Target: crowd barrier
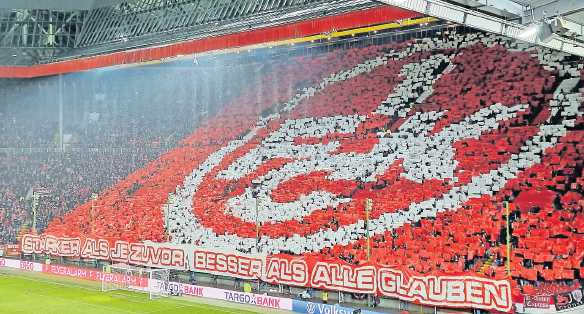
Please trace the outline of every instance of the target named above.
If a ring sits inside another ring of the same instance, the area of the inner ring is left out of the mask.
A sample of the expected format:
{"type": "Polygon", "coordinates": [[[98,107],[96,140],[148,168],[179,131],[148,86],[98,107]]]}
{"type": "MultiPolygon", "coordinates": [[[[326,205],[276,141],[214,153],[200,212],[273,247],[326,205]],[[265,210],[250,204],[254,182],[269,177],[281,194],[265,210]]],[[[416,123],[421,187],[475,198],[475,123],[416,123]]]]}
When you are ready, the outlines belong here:
{"type": "MultiPolygon", "coordinates": [[[[353,313],[358,309],[336,304],[325,304],[287,298],[269,296],[262,294],[247,293],[210,287],[193,285],[175,282],[171,282],[168,287],[173,291],[179,291],[179,294],[186,296],[207,298],[236,303],[252,305],[267,308],[293,311],[298,313],[315,314],[338,314],[353,313]]],[[[81,268],[59,265],[41,263],[14,259],[0,258],[0,268],[4,267],[26,271],[37,272],[85,280],[98,281],[110,281],[131,280],[134,287],[146,289],[148,282],[140,278],[119,277],[93,269],[81,268]]],[[[523,296],[523,303],[515,303],[515,312],[528,314],[549,313],[584,313],[584,289],[577,289],[573,291],[552,296],[523,296]]],[[[380,313],[368,309],[360,309],[362,314],[371,314],[380,313]]]]}

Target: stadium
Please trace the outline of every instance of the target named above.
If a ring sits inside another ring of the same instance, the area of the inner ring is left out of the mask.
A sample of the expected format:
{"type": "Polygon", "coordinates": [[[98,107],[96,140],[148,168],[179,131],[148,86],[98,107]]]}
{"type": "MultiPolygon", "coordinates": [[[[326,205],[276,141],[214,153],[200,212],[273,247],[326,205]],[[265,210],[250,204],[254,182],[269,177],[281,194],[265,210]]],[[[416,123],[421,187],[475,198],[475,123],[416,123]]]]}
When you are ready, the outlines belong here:
{"type": "Polygon", "coordinates": [[[400,313],[584,313],[584,162],[584,1],[565,0],[0,0],[0,313],[304,313],[309,314],[400,313]]]}

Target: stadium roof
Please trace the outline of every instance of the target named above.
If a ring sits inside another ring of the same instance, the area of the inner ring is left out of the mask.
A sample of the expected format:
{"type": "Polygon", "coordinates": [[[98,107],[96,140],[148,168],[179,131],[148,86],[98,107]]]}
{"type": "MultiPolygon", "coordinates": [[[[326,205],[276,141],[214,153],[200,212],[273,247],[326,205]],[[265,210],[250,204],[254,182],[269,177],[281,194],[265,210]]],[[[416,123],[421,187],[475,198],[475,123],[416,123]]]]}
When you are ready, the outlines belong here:
{"type": "Polygon", "coordinates": [[[0,9],[39,9],[62,10],[66,11],[85,10],[89,10],[95,8],[111,6],[123,2],[123,0],[20,0],[16,1],[12,0],[0,0],[0,9]]]}
{"type": "Polygon", "coordinates": [[[553,1],[543,0],[377,0],[379,2],[437,17],[452,22],[467,25],[485,31],[521,40],[553,49],[584,57],[584,20],[582,20],[582,13],[584,9],[584,1],[578,0],[557,0],[553,1]]]}
{"type": "Polygon", "coordinates": [[[214,36],[243,31],[252,31],[259,28],[336,15],[346,12],[382,6],[369,0],[158,0],[137,0],[71,1],[67,0],[53,1],[27,1],[19,2],[0,0],[0,65],[25,66],[48,63],[145,47],[183,41],[204,36],[214,36]]]}
{"type": "MultiPolygon", "coordinates": [[[[251,37],[257,30],[342,15],[347,13],[390,6],[409,10],[412,16],[426,15],[519,39],[584,57],[584,1],[578,0],[424,0],[22,0],[18,1],[0,0],[0,74],[13,71],[5,66],[35,66],[81,59],[156,46],[165,46],[198,39],[222,37],[234,34],[248,33],[251,37]],[[538,33],[526,35],[532,25],[539,25],[538,33]]],[[[312,35],[314,31],[328,31],[360,26],[364,23],[355,20],[350,23],[343,22],[337,25],[298,31],[295,36],[312,35]]],[[[383,18],[376,23],[393,21],[405,17],[392,11],[383,18]]],[[[170,57],[164,52],[160,57],[170,57]]],[[[187,54],[193,51],[183,50],[187,54]]],[[[46,75],[53,72],[42,72],[46,75]]]]}

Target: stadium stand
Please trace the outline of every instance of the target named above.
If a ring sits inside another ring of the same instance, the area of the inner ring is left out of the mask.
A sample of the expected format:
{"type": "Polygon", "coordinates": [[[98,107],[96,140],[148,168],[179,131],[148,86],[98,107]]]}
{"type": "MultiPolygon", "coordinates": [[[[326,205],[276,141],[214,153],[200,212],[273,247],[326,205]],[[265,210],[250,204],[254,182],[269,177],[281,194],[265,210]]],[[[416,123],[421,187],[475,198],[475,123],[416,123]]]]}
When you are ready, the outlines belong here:
{"type": "MultiPolygon", "coordinates": [[[[299,56],[278,64],[218,112],[159,156],[145,152],[138,160],[122,155],[70,155],[67,159],[2,161],[3,174],[20,167],[34,169],[35,173],[20,172],[25,176],[47,178],[71,168],[71,178],[51,186],[61,192],[60,203],[46,203],[54,212],[44,233],[61,236],[91,236],[129,241],[192,243],[253,253],[259,224],[259,245],[264,252],[339,257],[355,265],[366,263],[366,234],[371,232],[371,259],[386,265],[408,265],[412,272],[422,274],[453,273],[480,273],[493,278],[506,278],[506,238],[504,202],[510,202],[511,238],[513,257],[510,271],[519,291],[528,294],[554,294],[579,287],[584,271],[584,231],[582,187],[583,122],[582,113],[582,67],[568,56],[536,48],[524,51],[521,46],[499,37],[472,33],[444,35],[399,43],[336,50],[313,56],[299,56]],[[93,165],[105,166],[101,176],[88,177],[89,185],[75,182],[76,176],[93,165]],[[89,203],[85,186],[101,191],[99,199],[89,203]],[[372,209],[366,213],[365,199],[372,199],[372,209]]],[[[16,179],[2,183],[2,207],[4,227],[13,230],[29,215],[18,198],[27,193],[16,179]]],[[[140,148],[152,138],[134,140],[123,135],[117,143],[133,143],[140,148]]],[[[182,114],[177,111],[170,124],[182,114]]],[[[37,137],[29,135],[31,146],[37,137]]],[[[107,125],[98,133],[116,126],[107,125]]]]}
{"type": "MultiPolygon", "coordinates": [[[[0,243],[13,243],[23,223],[31,227],[33,192],[40,196],[36,218],[36,228],[43,230],[49,221],[90,200],[92,194],[106,189],[155,158],[193,130],[204,116],[201,111],[212,116],[229,93],[212,95],[210,91],[196,96],[209,104],[188,103],[180,85],[157,84],[171,91],[173,96],[158,94],[151,79],[153,75],[172,81],[164,76],[186,75],[184,69],[162,70],[149,68],[145,70],[135,69],[122,75],[112,72],[89,78],[73,76],[67,79],[66,86],[81,95],[88,93],[102,95],[94,99],[78,98],[70,95],[71,102],[65,104],[65,133],[70,135],[63,152],[59,149],[58,136],[59,129],[58,116],[59,109],[55,101],[56,96],[46,96],[57,89],[55,83],[45,79],[41,81],[20,81],[16,84],[2,84],[2,95],[8,102],[0,110],[0,172],[3,178],[0,182],[0,218],[4,231],[0,235],[0,243]],[[45,99],[44,107],[38,108],[39,99],[45,99]],[[99,79],[108,80],[108,84],[100,83],[99,79]]],[[[249,65],[231,67],[231,74],[236,77],[246,72],[249,81],[253,81],[254,74],[249,65]]],[[[201,83],[211,76],[210,67],[205,67],[196,74],[200,77],[191,77],[191,84],[201,83]]],[[[233,82],[230,93],[235,93],[244,85],[233,82]]]]}

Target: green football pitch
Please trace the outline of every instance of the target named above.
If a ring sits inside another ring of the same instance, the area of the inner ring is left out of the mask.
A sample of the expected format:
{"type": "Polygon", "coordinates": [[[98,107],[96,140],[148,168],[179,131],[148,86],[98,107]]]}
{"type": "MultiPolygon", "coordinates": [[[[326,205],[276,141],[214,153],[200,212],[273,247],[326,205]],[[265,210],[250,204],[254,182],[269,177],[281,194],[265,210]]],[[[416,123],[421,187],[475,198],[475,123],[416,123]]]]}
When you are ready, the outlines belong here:
{"type": "MultiPolygon", "coordinates": [[[[99,291],[100,284],[95,282],[83,281],[35,273],[0,270],[0,313],[68,314],[73,313],[91,314],[98,313],[145,313],[160,314],[171,313],[175,314],[188,313],[266,313],[266,310],[243,305],[197,298],[163,298],[150,301],[147,294],[123,291],[103,292],[99,291]]],[[[270,313],[285,312],[269,310],[270,313]]]]}

